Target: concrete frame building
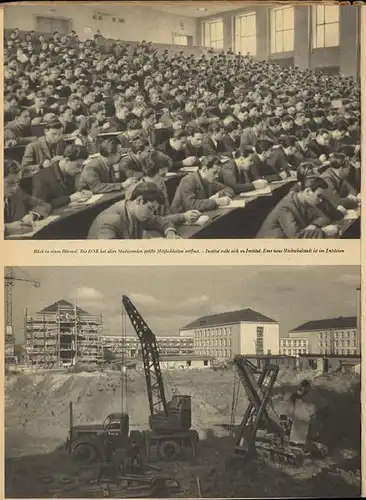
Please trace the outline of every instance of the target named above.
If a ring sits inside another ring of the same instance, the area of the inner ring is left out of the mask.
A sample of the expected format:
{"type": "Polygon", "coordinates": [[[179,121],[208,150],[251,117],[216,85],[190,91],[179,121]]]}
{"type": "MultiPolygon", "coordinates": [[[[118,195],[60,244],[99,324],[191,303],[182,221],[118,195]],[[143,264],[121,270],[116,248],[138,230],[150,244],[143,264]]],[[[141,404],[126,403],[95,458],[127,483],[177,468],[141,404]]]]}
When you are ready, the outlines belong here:
{"type": "Polygon", "coordinates": [[[193,346],[195,354],[200,355],[211,356],[220,360],[225,360],[230,359],[239,354],[254,355],[269,355],[279,354],[279,323],[276,321],[251,309],[244,309],[235,311],[201,317],[185,326],[180,329],[180,335],[183,337],[191,337],[193,340],[193,346]]]}
{"type": "MultiPolygon", "coordinates": [[[[126,357],[132,359],[138,358],[141,354],[141,347],[140,342],[137,336],[103,335],[103,343],[104,349],[108,349],[117,359],[122,357],[122,353],[126,357]]],[[[157,343],[160,355],[188,355],[193,352],[193,339],[189,337],[186,338],[178,336],[157,337],[157,343]]]]}

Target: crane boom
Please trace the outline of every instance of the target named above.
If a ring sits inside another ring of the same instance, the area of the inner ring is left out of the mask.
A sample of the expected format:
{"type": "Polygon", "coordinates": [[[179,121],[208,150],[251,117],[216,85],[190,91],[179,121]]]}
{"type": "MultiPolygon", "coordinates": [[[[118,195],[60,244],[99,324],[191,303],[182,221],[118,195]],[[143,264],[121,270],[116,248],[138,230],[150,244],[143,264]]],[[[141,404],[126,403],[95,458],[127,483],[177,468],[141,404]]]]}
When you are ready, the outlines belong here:
{"type": "Polygon", "coordinates": [[[160,366],[159,353],[155,335],[141,316],[132,302],[125,294],[122,298],[122,302],[139,339],[142,349],[142,353],[150,410],[151,416],[162,409],[166,417],[168,414],[168,406],[166,398],[163,380],[160,366]]]}
{"type": "Polygon", "coordinates": [[[12,286],[14,285],[13,281],[19,281],[31,283],[36,287],[40,287],[40,282],[36,280],[25,278],[20,278],[14,275],[14,271],[12,267],[8,267],[5,274],[4,279],[5,290],[6,310],[6,319],[5,317],[6,326],[12,326],[12,286]]]}

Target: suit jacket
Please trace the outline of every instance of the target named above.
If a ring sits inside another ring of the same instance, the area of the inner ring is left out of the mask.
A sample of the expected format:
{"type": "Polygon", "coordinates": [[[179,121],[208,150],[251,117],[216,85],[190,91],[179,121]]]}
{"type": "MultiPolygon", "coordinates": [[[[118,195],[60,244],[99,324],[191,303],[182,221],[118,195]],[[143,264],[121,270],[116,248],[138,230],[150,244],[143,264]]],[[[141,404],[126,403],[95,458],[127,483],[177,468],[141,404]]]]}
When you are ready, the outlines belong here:
{"type": "Polygon", "coordinates": [[[326,238],[325,233],[320,229],[331,222],[328,218],[320,215],[318,210],[312,207],[302,205],[299,201],[296,190],[292,190],[289,194],[282,199],[267,217],[257,235],[257,238],[264,238],[293,239],[309,237],[316,238],[326,238]],[[310,225],[315,225],[316,229],[308,233],[303,230],[310,225]]]}
{"type": "Polygon", "coordinates": [[[341,205],[348,209],[352,209],[357,207],[358,203],[347,198],[348,194],[356,194],[355,191],[347,181],[340,178],[337,173],[335,169],[329,168],[322,174],[322,178],[327,182],[328,188],[325,192],[325,196],[331,204],[335,207],[341,205]]]}
{"type": "Polygon", "coordinates": [[[112,192],[120,191],[123,189],[121,183],[126,179],[119,180],[117,181],[113,168],[106,165],[105,160],[101,157],[97,157],[88,162],[84,167],[80,177],[78,188],[80,190],[89,189],[95,194],[107,193],[112,192]]]}
{"type": "Polygon", "coordinates": [[[217,208],[216,200],[208,199],[213,195],[219,192],[228,196],[233,197],[235,193],[232,189],[216,181],[210,182],[202,178],[199,172],[195,172],[187,175],[181,180],[176,191],[171,207],[172,213],[182,213],[189,210],[209,211],[217,208]]]}
{"type": "Polygon", "coordinates": [[[285,171],[288,175],[290,170],[291,169],[286,156],[282,147],[279,147],[273,151],[271,155],[267,160],[268,164],[274,167],[275,171],[279,173],[285,171]]]}
{"type": "Polygon", "coordinates": [[[167,156],[172,160],[172,165],[171,169],[176,170],[182,167],[183,165],[183,161],[187,156],[186,151],[182,149],[183,150],[175,150],[171,147],[169,139],[161,144],[157,145],[157,150],[163,153],[167,156]]]}
{"type": "Polygon", "coordinates": [[[308,147],[316,156],[318,158],[323,154],[327,156],[331,153],[331,151],[330,147],[326,146],[319,145],[316,140],[317,139],[312,139],[314,140],[311,140],[308,146],[308,147]]]}
{"type": "Polygon", "coordinates": [[[224,145],[223,142],[218,142],[216,146],[214,142],[209,134],[205,134],[203,137],[202,144],[203,156],[217,155],[220,153],[224,153],[225,151],[224,145]]]}
{"type": "Polygon", "coordinates": [[[33,196],[49,203],[54,208],[58,208],[68,204],[70,201],[70,195],[76,192],[76,178],[74,177],[64,175],[56,162],[49,167],[38,172],[32,177],[33,191],[33,196]]]}
{"type": "Polygon", "coordinates": [[[224,150],[225,148],[225,153],[231,154],[230,155],[230,156],[239,148],[240,144],[240,138],[237,139],[237,141],[235,141],[228,135],[226,135],[223,140],[224,150]]]}
{"type": "Polygon", "coordinates": [[[43,118],[46,114],[52,112],[52,109],[45,107],[41,109],[37,110],[35,105],[33,105],[29,107],[28,106],[28,110],[32,121],[35,118],[39,117],[43,118]]]}
{"type": "Polygon", "coordinates": [[[42,200],[26,194],[21,188],[18,188],[14,194],[9,198],[7,203],[4,202],[4,222],[9,223],[21,220],[24,216],[30,212],[37,214],[40,218],[44,218],[48,216],[52,209],[51,205],[42,200]]]}
{"type": "Polygon", "coordinates": [[[5,127],[4,132],[4,141],[11,140],[16,140],[19,145],[27,144],[36,140],[32,135],[31,126],[21,126],[14,121],[8,123],[5,127]]]}
{"type": "Polygon", "coordinates": [[[240,146],[241,150],[244,146],[255,146],[256,143],[258,139],[257,135],[255,134],[251,128],[246,128],[243,132],[240,139],[240,146]]]}
{"type": "Polygon", "coordinates": [[[259,178],[256,172],[254,166],[252,171],[246,171],[240,170],[234,160],[230,160],[222,164],[220,169],[219,180],[222,184],[231,188],[237,194],[244,192],[253,190],[254,188],[252,181],[259,178]]]}
{"type": "Polygon", "coordinates": [[[252,167],[257,174],[259,178],[263,178],[270,182],[281,180],[279,173],[276,169],[274,165],[272,165],[267,162],[262,162],[258,155],[254,155],[253,162],[253,167],[252,167]]]}
{"type": "Polygon", "coordinates": [[[114,115],[115,116],[113,116],[109,118],[109,122],[111,126],[111,127],[107,130],[111,132],[118,131],[126,131],[127,129],[127,121],[125,120],[121,120],[114,115]]]}
{"type": "Polygon", "coordinates": [[[50,146],[46,141],[45,137],[42,137],[33,142],[27,145],[23,156],[22,163],[23,177],[27,177],[31,176],[36,172],[43,168],[42,165],[45,160],[51,160],[55,156],[62,155],[65,148],[65,143],[61,138],[61,141],[54,146],[50,146]]]}
{"type": "Polygon", "coordinates": [[[128,206],[128,201],[124,200],[116,203],[99,214],[90,227],[88,235],[88,239],[143,239],[144,234],[144,230],[150,230],[157,231],[163,235],[169,230],[175,230],[174,224],[169,220],[165,218],[157,216],[153,216],[143,223],[137,220],[133,219],[129,213],[128,206]]]}

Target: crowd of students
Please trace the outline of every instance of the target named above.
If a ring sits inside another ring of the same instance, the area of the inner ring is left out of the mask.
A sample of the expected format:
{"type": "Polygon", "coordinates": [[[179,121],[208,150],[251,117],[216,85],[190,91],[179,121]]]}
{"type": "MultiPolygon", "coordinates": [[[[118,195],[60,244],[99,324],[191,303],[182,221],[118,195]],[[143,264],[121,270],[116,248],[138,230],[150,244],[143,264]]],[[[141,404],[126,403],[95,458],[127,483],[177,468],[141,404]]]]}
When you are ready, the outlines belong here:
{"type": "Polygon", "coordinates": [[[352,78],[338,75],[328,76],[295,67],[284,68],[270,61],[256,61],[249,57],[225,52],[203,55],[161,52],[145,41],[133,47],[120,41],[110,46],[98,38],[81,42],[74,31],[65,37],[56,32],[48,39],[33,32],[24,36],[15,30],[6,35],[4,45],[5,235],[29,232],[34,221],[71,202],[83,202],[93,194],[121,192],[121,200],[99,214],[90,227],[89,238],[107,239],[120,238],[138,239],[149,235],[178,238],[180,224],[194,224],[202,213],[230,204],[230,200],[240,193],[261,188],[274,181],[297,178],[298,182],[267,218],[257,236],[263,238],[337,237],[337,223],[349,208],[358,207],[360,200],[360,84],[352,78]],[[166,172],[180,172],[199,167],[183,176],[171,201],[168,196],[165,183],[166,172]],[[43,136],[37,138],[33,131],[36,126],[44,126],[43,136]],[[23,147],[21,161],[15,159],[14,152],[23,147]]]}

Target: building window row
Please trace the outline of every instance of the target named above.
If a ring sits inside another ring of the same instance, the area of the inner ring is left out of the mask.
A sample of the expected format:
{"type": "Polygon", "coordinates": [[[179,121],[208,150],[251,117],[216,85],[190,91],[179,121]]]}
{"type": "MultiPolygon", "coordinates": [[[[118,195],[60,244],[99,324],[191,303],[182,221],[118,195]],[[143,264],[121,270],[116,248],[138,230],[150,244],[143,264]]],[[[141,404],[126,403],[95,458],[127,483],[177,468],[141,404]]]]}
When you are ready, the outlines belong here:
{"type": "Polygon", "coordinates": [[[197,349],[196,353],[199,355],[217,357],[215,358],[224,359],[230,359],[232,355],[231,353],[231,349],[197,349]]]}
{"type": "Polygon", "coordinates": [[[221,328],[214,328],[195,330],[194,333],[194,337],[197,338],[207,338],[231,336],[232,331],[232,327],[225,327],[221,328]]]}
{"type": "Polygon", "coordinates": [[[229,338],[223,338],[219,339],[205,339],[203,340],[199,339],[195,339],[194,346],[194,347],[209,346],[217,346],[215,347],[221,346],[225,347],[227,346],[231,346],[231,339],[229,338]]]}
{"type": "MultiPolygon", "coordinates": [[[[338,5],[313,5],[310,10],[312,22],[312,48],[334,47],[339,45],[339,37],[340,13],[338,5]]],[[[294,50],[295,27],[295,10],[293,6],[282,6],[271,9],[270,17],[271,51],[272,55],[276,53],[290,52],[294,50]]],[[[255,56],[257,53],[257,25],[256,12],[250,12],[238,15],[234,19],[234,27],[235,33],[234,42],[235,52],[255,56]]],[[[224,49],[224,24],[222,19],[214,19],[203,23],[203,40],[206,47],[220,49],[224,49]]]]}

